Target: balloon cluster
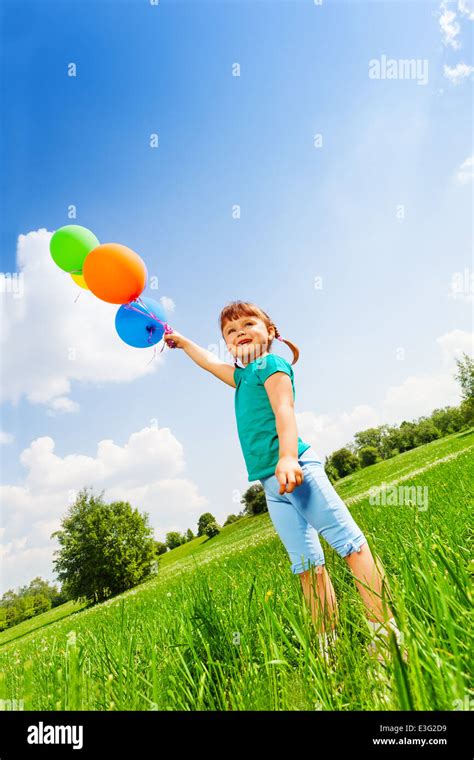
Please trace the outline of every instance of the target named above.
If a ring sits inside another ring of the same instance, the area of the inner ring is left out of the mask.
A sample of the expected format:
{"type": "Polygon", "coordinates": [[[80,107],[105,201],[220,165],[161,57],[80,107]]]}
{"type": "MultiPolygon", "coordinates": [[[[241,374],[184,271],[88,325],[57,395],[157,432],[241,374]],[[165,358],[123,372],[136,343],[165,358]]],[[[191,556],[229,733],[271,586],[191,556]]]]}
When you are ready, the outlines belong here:
{"type": "MultiPolygon", "coordinates": [[[[53,260],[59,268],[69,273],[72,278],[80,287],[90,290],[96,297],[107,302],[121,305],[116,314],[115,327],[121,339],[130,346],[143,348],[154,345],[160,341],[163,335],[174,332],[166,321],[166,315],[160,304],[152,299],[140,296],[146,286],[147,278],[147,268],[141,257],[127,246],[115,243],[101,244],[95,235],[88,229],[79,225],[66,225],[57,230],[53,235],[50,242],[50,252],[53,260]]],[[[174,343],[170,342],[170,347],[175,347],[174,343]]]]}

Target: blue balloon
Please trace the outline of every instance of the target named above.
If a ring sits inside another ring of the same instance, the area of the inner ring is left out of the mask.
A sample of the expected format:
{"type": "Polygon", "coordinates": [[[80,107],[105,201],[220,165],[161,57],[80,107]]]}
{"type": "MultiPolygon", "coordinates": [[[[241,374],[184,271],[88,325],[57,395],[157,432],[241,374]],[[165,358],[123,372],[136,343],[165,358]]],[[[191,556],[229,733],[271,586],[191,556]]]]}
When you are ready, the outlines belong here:
{"type": "Polygon", "coordinates": [[[159,342],[163,336],[164,332],[164,324],[167,320],[164,310],[160,303],[152,299],[140,295],[140,299],[146,308],[136,301],[121,305],[117,312],[115,320],[115,327],[120,338],[126,343],[131,346],[139,348],[152,346],[159,342]],[[158,318],[160,322],[153,318],[150,312],[158,318]]]}

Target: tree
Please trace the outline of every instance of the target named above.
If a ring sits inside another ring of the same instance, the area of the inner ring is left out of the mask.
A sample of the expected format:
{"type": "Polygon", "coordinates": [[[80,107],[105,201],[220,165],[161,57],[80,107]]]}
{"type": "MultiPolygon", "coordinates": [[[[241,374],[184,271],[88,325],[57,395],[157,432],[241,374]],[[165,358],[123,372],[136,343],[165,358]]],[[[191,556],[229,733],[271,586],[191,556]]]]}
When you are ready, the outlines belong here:
{"type": "Polygon", "coordinates": [[[430,419],[443,436],[459,431],[463,425],[463,420],[460,407],[452,407],[448,406],[443,408],[434,410],[430,416],[430,419]]]}
{"type": "Polygon", "coordinates": [[[33,597],[33,605],[34,615],[40,614],[46,611],[51,608],[51,599],[44,594],[38,594],[33,597]]]}
{"type": "Polygon", "coordinates": [[[329,463],[334,466],[340,478],[344,477],[357,470],[360,466],[357,456],[346,447],[343,447],[332,454],[329,458],[329,463]]]}
{"type": "Polygon", "coordinates": [[[374,446],[367,445],[359,450],[359,460],[362,468],[372,465],[378,462],[381,458],[380,454],[379,449],[374,446]]]}
{"type": "Polygon", "coordinates": [[[360,450],[367,447],[374,447],[382,459],[384,455],[384,442],[388,435],[390,429],[388,425],[382,425],[376,428],[372,428],[359,432],[354,435],[355,449],[356,449],[354,453],[359,454],[360,450]]]}
{"type": "Polygon", "coordinates": [[[268,508],[264,490],[261,484],[256,484],[249,487],[242,497],[241,502],[244,505],[243,510],[244,514],[251,515],[256,515],[268,511],[268,508]]]}
{"type": "Polygon", "coordinates": [[[220,533],[220,527],[215,520],[213,521],[209,521],[206,526],[205,531],[205,532],[208,537],[208,538],[212,538],[220,533]]]}
{"type": "Polygon", "coordinates": [[[195,537],[193,531],[189,528],[186,532],[186,541],[188,542],[194,539],[195,537]]]}
{"type": "Polygon", "coordinates": [[[176,548],[186,542],[185,537],[181,533],[174,531],[167,533],[166,538],[166,544],[170,550],[176,548]]]}
{"type": "Polygon", "coordinates": [[[198,521],[198,537],[202,536],[206,534],[206,527],[209,522],[216,522],[215,517],[211,513],[207,512],[208,513],[203,513],[200,517],[198,521]]]}
{"type": "Polygon", "coordinates": [[[474,398],[464,399],[459,408],[461,417],[464,427],[470,427],[474,425],[474,398]]]}
{"type": "Polygon", "coordinates": [[[415,434],[415,442],[416,446],[419,446],[437,439],[441,436],[440,432],[434,424],[432,420],[423,418],[421,418],[417,424],[415,434]]]}
{"type": "Polygon", "coordinates": [[[326,457],[324,468],[325,472],[331,483],[336,482],[340,477],[338,472],[334,465],[330,459],[330,457],[326,457]]]}
{"type": "Polygon", "coordinates": [[[85,488],[79,492],[75,502],[61,522],[61,530],[54,532],[51,537],[57,537],[61,548],[54,553],[59,556],[54,562],[56,572],[70,598],[92,602],[99,602],[135,586],[150,576],[155,558],[155,544],[152,530],[148,524],[148,514],[142,515],[127,502],[115,502],[108,504],[103,501],[103,492],[97,497],[85,488]]]}
{"type": "Polygon", "coordinates": [[[400,453],[401,449],[402,436],[399,429],[396,425],[387,426],[386,434],[383,438],[381,444],[381,455],[383,459],[388,459],[400,453]]]}
{"type": "Polygon", "coordinates": [[[236,522],[237,521],[241,519],[241,516],[233,514],[229,514],[223,526],[224,527],[225,527],[236,522]]]}
{"type": "Polygon", "coordinates": [[[32,596],[24,594],[19,599],[20,619],[22,620],[30,618],[35,615],[34,601],[36,599],[32,596]]]}
{"type": "Polygon", "coordinates": [[[168,550],[168,546],[163,542],[155,541],[155,545],[156,551],[157,556],[161,555],[167,552],[168,550]]]}
{"type": "Polygon", "coordinates": [[[474,360],[465,352],[463,352],[463,359],[455,359],[459,371],[455,375],[455,379],[458,380],[461,386],[461,395],[464,400],[474,399],[474,360]]]}
{"type": "Polygon", "coordinates": [[[2,602],[2,605],[6,606],[13,605],[15,602],[18,596],[16,592],[12,589],[7,590],[9,591],[4,592],[1,602],[2,602]]]}
{"type": "Polygon", "coordinates": [[[58,591],[57,585],[52,584],[38,576],[32,580],[29,585],[20,590],[20,596],[23,593],[30,595],[34,597],[39,596],[43,596],[51,602],[50,607],[54,607],[65,602],[66,600],[65,595],[58,591]]]}
{"type": "Polygon", "coordinates": [[[416,447],[416,425],[414,422],[404,421],[400,424],[399,431],[399,449],[400,453],[406,451],[410,450],[416,447]]]}
{"type": "Polygon", "coordinates": [[[59,592],[57,586],[49,583],[38,576],[32,580],[28,586],[19,587],[18,591],[10,590],[4,593],[0,601],[0,629],[11,626],[48,610],[52,607],[56,606],[65,602],[67,598],[63,591],[59,592]]]}

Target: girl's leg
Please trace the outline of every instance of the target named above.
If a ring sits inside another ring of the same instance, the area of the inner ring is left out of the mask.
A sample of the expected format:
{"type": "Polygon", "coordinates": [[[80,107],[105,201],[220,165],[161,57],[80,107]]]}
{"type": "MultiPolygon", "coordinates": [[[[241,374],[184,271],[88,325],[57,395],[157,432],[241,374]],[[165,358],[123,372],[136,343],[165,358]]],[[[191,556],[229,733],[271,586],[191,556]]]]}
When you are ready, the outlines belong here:
{"type": "Polygon", "coordinates": [[[318,533],[322,535],[341,557],[345,558],[354,573],[358,590],[366,607],[369,625],[382,623],[394,616],[387,602],[388,583],[381,568],[377,568],[365,536],[353,518],[347,506],[338,494],[326,474],[320,458],[311,448],[298,459],[305,473],[305,481],[288,496],[296,509],[318,533]]]}
{"type": "Polygon", "coordinates": [[[298,460],[304,471],[305,479],[292,493],[279,494],[279,484],[275,476],[262,481],[266,494],[268,508],[275,526],[293,561],[292,571],[300,574],[304,593],[312,611],[321,632],[319,637],[325,637],[325,614],[318,616],[318,610],[329,612],[331,620],[328,628],[333,628],[338,616],[337,605],[332,585],[324,567],[316,572],[316,579],[312,581],[311,576],[299,560],[300,556],[310,557],[316,565],[324,565],[324,557],[319,540],[320,533],[338,554],[346,559],[356,579],[356,584],[367,611],[369,625],[375,633],[386,620],[400,643],[401,635],[396,626],[391,609],[388,605],[385,592],[390,590],[382,569],[378,569],[365,536],[355,521],[347,506],[338,494],[326,474],[320,457],[310,448],[300,456],[298,460]]]}
{"type": "Polygon", "coordinates": [[[361,546],[359,551],[355,551],[345,557],[347,563],[353,573],[356,585],[366,608],[368,620],[381,623],[393,617],[393,613],[387,602],[386,597],[390,591],[389,584],[380,561],[377,565],[367,542],[361,546]]]}
{"type": "Polygon", "coordinates": [[[300,576],[304,596],[310,610],[312,620],[318,633],[322,634],[334,628],[337,615],[337,603],[333,587],[325,567],[325,560],[318,533],[299,512],[292,503],[288,494],[279,494],[280,485],[275,475],[260,481],[264,489],[269,514],[276,531],[285,547],[291,561],[291,572],[300,576]]]}
{"type": "Polygon", "coordinates": [[[329,630],[333,630],[338,622],[338,606],[333,586],[324,564],[312,567],[308,570],[299,574],[300,576],[304,596],[307,602],[311,612],[313,622],[318,633],[323,633],[329,630]]]}
{"type": "MultiPolygon", "coordinates": [[[[366,608],[368,624],[372,632],[372,640],[369,646],[369,652],[377,657],[380,662],[385,662],[385,653],[378,650],[378,642],[385,640],[387,642],[390,628],[396,637],[398,646],[402,645],[403,636],[398,627],[386,597],[391,591],[380,560],[376,563],[367,542],[358,550],[344,557],[354,576],[356,585],[366,608]]],[[[408,659],[408,651],[403,651],[402,656],[406,663],[408,659]]]]}

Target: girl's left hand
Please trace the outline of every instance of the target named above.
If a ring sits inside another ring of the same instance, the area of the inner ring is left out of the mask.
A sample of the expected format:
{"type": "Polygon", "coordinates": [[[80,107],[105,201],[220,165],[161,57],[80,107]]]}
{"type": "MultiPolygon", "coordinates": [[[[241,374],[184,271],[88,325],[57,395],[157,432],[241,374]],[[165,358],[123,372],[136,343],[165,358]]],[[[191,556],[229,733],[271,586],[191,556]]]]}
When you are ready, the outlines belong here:
{"type": "Polygon", "coordinates": [[[297,458],[289,456],[285,456],[280,458],[276,467],[275,474],[280,484],[280,494],[286,493],[291,493],[297,486],[301,485],[304,479],[304,475],[301,467],[298,462],[297,458]]]}

